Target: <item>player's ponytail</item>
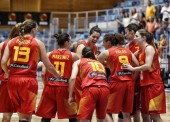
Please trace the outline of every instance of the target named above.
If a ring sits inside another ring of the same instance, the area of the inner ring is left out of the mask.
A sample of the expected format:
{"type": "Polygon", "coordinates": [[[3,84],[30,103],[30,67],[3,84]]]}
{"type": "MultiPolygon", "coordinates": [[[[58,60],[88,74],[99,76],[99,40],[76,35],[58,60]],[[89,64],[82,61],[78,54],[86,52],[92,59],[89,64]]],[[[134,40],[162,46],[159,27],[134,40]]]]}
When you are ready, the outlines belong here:
{"type": "Polygon", "coordinates": [[[86,58],[96,59],[93,51],[91,47],[84,47],[82,51],[82,55],[85,59],[86,58]]]}

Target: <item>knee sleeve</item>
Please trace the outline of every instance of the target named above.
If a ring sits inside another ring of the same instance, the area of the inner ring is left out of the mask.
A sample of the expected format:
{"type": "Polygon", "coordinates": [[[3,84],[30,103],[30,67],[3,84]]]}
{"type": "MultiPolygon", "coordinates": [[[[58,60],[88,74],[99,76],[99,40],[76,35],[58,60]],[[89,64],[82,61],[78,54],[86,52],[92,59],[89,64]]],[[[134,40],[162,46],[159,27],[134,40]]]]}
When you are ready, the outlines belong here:
{"type": "Polygon", "coordinates": [[[77,122],[77,119],[75,118],[69,118],[69,122],[77,122]]]}
{"type": "Polygon", "coordinates": [[[50,122],[51,120],[51,118],[43,118],[42,117],[41,122],[50,122]]]}
{"type": "Polygon", "coordinates": [[[118,115],[118,118],[123,119],[123,115],[121,111],[118,115]]]}

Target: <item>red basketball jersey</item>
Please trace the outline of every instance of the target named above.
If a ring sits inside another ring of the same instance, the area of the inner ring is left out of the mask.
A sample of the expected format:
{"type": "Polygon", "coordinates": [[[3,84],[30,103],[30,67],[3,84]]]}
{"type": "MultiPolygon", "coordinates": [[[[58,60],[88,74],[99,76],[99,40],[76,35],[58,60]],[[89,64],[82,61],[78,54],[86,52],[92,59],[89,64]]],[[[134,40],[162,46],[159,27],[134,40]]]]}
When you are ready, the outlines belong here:
{"type": "MultiPolygon", "coordinates": [[[[145,71],[141,71],[140,78],[140,84],[141,86],[145,86],[158,83],[162,83],[162,81],[160,73],[160,65],[158,57],[158,54],[156,50],[155,49],[155,53],[154,55],[152,64],[150,69],[145,71]]],[[[148,44],[143,51],[139,54],[139,63],[140,65],[144,65],[145,63],[145,57],[146,59],[145,51],[147,46],[149,46],[148,44]]]]}
{"type": "Polygon", "coordinates": [[[36,77],[37,65],[38,62],[40,57],[40,51],[39,46],[36,40],[31,36],[24,37],[22,41],[20,41],[20,37],[19,36],[15,38],[11,41],[11,42],[9,46],[10,54],[10,75],[23,75],[27,76],[36,77]]]}
{"type": "Polygon", "coordinates": [[[92,59],[82,58],[79,65],[79,75],[82,81],[82,84],[81,85],[82,89],[89,86],[95,86],[99,85],[104,86],[108,86],[108,84],[106,80],[106,74],[104,66],[99,62],[95,60],[92,59]]]}
{"type": "Polygon", "coordinates": [[[139,47],[139,46],[132,41],[129,43],[129,50],[133,53],[134,53],[142,48],[139,47]]]}
{"type": "Polygon", "coordinates": [[[68,86],[68,82],[71,75],[73,61],[71,52],[68,50],[55,50],[51,52],[49,56],[49,59],[52,64],[53,64],[56,69],[56,70],[60,71],[61,75],[61,78],[58,79],[53,76],[48,70],[46,73],[46,85],[64,86],[68,86]]]}
{"type": "Polygon", "coordinates": [[[132,55],[130,51],[128,51],[130,50],[125,48],[119,47],[113,47],[109,49],[108,48],[109,54],[107,61],[107,65],[111,72],[110,78],[110,82],[124,81],[128,81],[133,79],[133,75],[131,71],[126,70],[122,69],[122,65],[123,63],[127,64],[131,64],[132,66],[132,55]]]}

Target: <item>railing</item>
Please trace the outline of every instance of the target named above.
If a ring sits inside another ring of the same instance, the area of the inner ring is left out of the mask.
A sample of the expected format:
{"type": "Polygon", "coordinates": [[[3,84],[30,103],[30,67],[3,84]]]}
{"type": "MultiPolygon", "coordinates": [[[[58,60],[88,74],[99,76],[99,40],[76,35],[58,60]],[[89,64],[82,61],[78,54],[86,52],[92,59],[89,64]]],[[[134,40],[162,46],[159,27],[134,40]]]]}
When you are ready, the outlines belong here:
{"type": "MultiPolygon", "coordinates": [[[[105,30],[111,30],[114,28],[108,28],[110,27],[114,27],[116,28],[114,21],[120,16],[120,8],[112,8],[114,9],[97,10],[93,11],[89,11],[73,12],[52,12],[52,18],[56,19],[56,17],[59,19],[58,24],[58,31],[60,27],[62,32],[62,30],[65,32],[75,34],[76,32],[89,31],[90,26],[93,25],[99,25],[100,28],[100,25],[102,29],[105,30]],[[114,26],[111,25],[113,24],[114,26]]],[[[143,10],[144,8],[144,6],[142,5],[137,7],[139,12],[143,10]]],[[[133,7],[125,7],[124,9],[129,11],[129,13],[130,13],[133,7]]]]}

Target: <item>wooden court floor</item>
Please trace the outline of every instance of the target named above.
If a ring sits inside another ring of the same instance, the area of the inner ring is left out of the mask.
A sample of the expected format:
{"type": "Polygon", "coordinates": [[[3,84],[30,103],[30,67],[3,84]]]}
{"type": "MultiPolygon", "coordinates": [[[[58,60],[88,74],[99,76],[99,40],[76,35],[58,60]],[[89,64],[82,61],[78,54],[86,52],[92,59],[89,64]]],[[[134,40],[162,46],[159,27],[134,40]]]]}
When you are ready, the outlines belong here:
{"type": "MultiPolygon", "coordinates": [[[[169,88],[165,89],[166,93],[166,98],[167,112],[166,114],[162,114],[161,116],[163,120],[163,122],[170,122],[170,88],[168,89],[169,88]]],[[[41,95],[43,87],[43,86],[42,82],[39,82],[39,86],[38,95],[37,103],[39,102],[41,95]]],[[[16,113],[14,113],[12,117],[12,118],[11,122],[18,122],[18,117],[16,113]]],[[[40,119],[42,118],[33,115],[32,120],[32,122],[40,122],[40,119]]],[[[68,122],[68,120],[66,119],[59,120],[56,118],[57,119],[52,119],[51,122],[68,122]]],[[[96,122],[96,117],[94,113],[92,120],[92,122],[96,122]]],[[[117,116],[114,116],[114,120],[116,120],[113,122],[117,122],[117,116]]],[[[0,121],[2,121],[2,113],[0,113],[0,121]]]]}

